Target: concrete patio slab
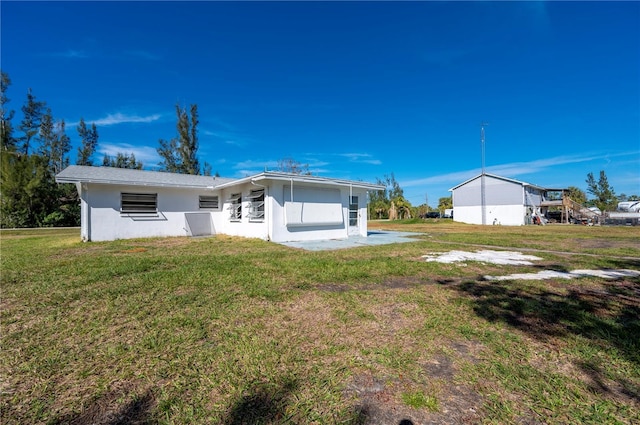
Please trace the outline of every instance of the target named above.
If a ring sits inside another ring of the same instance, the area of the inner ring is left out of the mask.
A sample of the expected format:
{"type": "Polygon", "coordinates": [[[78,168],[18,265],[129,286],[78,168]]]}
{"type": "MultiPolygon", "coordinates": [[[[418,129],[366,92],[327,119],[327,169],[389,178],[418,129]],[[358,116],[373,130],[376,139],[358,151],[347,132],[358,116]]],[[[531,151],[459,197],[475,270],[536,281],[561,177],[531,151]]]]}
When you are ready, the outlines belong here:
{"type": "Polygon", "coordinates": [[[283,245],[311,251],[334,250],[366,246],[372,246],[396,243],[414,242],[418,241],[417,237],[422,233],[409,232],[387,231],[379,231],[369,231],[367,237],[357,236],[353,236],[346,239],[335,239],[315,241],[287,242],[280,243],[283,245]]]}

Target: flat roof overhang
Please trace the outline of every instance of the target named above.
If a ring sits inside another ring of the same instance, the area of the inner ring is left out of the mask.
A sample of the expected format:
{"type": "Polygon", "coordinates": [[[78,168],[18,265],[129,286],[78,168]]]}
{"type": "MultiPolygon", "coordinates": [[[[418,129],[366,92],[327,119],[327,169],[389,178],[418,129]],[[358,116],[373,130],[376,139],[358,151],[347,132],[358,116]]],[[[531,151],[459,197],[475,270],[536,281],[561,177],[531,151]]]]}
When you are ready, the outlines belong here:
{"type": "Polygon", "coordinates": [[[269,180],[283,181],[297,183],[320,184],[324,185],[329,184],[347,187],[357,188],[369,190],[385,190],[386,186],[362,182],[338,179],[332,179],[320,177],[295,175],[284,173],[266,172],[251,176],[218,185],[214,188],[218,189],[235,186],[239,184],[250,183],[269,180]]]}

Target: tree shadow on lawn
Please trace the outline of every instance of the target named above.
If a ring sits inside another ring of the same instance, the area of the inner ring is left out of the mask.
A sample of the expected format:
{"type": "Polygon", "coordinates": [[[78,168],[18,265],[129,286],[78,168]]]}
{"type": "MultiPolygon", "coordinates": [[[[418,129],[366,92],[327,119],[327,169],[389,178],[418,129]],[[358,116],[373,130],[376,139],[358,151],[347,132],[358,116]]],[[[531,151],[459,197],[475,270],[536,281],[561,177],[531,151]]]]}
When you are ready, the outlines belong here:
{"type": "Polygon", "coordinates": [[[147,390],[143,395],[139,395],[129,402],[121,406],[118,405],[118,400],[122,395],[122,391],[114,391],[102,397],[92,404],[85,410],[78,414],[65,415],[51,422],[56,425],[82,425],[86,424],[105,425],[149,425],[159,423],[153,417],[152,413],[156,403],[155,397],[151,390],[147,390]]]}
{"type": "MultiPolygon", "coordinates": [[[[440,283],[471,297],[474,311],[479,316],[491,322],[501,322],[523,331],[541,341],[546,341],[551,337],[562,338],[571,335],[578,335],[605,349],[613,348],[625,359],[636,366],[640,366],[640,278],[627,278],[614,281],[605,281],[600,285],[581,285],[578,280],[561,284],[551,281],[543,287],[520,285],[516,280],[498,281],[487,281],[481,277],[477,280],[458,283],[444,281],[440,283]]],[[[595,360],[576,364],[590,380],[589,385],[593,391],[640,402],[640,385],[622,378],[614,383],[605,377],[605,373],[595,360]]]]}
{"type": "Polygon", "coordinates": [[[255,385],[248,390],[239,400],[234,403],[226,417],[221,423],[225,425],[240,425],[267,424],[285,422],[285,418],[286,408],[290,400],[290,396],[299,386],[297,380],[285,380],[282,384],[274,386],[265,383],[255,385]]]}

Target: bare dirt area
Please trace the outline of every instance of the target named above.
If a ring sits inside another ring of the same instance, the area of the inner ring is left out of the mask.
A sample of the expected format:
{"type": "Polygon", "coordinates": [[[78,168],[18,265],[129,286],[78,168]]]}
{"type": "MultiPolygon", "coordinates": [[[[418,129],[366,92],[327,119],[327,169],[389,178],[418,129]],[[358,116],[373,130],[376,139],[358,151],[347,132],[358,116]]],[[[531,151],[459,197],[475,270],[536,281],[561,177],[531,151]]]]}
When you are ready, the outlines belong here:
{"type": "MultiPolygon", "coordinates": [[[[459,371],[452,357],[439,353],[422,366],[425,379],[432,382],[437,390],[438,404],[431,409],[415,409],[398,400],[397,394],[404,388],[412,386],[407,379],[383,377],[366,374],[356,375],[348,385],[344,395],[356,398],[356,421],[362,425],[395,424],[403,425],[468,424],[481,422],[480,410],[483,402],[482,397],[469,385],[456,378],[459,371]]],[[[476,347],[471,348],[469,342],[453,342],[447,347],[455,358],[476,361],[471,353],[476,347]]]]}
{"type": "Polygon", "coordinates": [[[84,425],[88,424],[97,425],[144,425],[154,423],[150,418],[151,412],[156,406],[155,396],[151,390],[147,390],[140,394],[131,394],[134,389],[132,385],[124,384],[115,388],[96,400],[84,409],[81,413],[65,415],[55,420],[52,424],[61,425],[84,425]]]}
{"type": "Polygon", "coordinates": [[[633,242],[614,240],[609,240],[597,238],[588,239],[569,239],[566,241],[568,245],[574,246],[578,246],[583,249],[594,249],[617,248],[637,248],[637,242],[635,245],[633,242]]]}

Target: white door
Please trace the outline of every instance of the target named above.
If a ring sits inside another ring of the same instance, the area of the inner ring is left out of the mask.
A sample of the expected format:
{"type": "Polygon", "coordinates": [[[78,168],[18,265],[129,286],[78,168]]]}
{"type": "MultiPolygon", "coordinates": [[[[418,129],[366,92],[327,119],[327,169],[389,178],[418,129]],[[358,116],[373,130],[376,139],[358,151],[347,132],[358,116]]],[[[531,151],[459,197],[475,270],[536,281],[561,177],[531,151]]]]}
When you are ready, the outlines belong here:
{"type": "Polygon", "coordinates": [[[358,196],[351,196],[349,206],[349,216],[348,231],[349,235],[359,235],[359,203],[358,196]]]}

